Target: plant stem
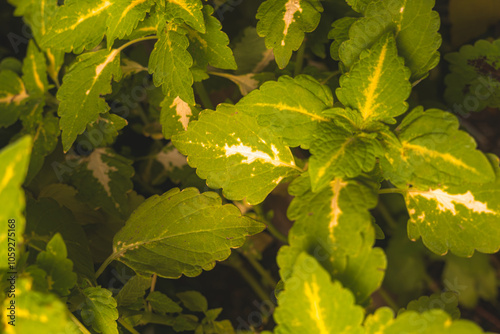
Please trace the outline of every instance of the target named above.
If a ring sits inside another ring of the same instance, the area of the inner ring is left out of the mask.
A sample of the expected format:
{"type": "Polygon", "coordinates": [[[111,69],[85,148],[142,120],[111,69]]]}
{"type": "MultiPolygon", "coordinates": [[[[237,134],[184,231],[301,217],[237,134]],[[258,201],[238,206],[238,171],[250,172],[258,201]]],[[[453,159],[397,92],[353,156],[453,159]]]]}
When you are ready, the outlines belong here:
{"type": "Polygon", "coordinates": [[[129,324],[121,318],[119,318],[118,321],[121,325],[131,333],[134,334],[141,334],[137,331],[129,324]]]}
{"type": "Polygon", "coordinates": [[[243,262],[237,252],[233,252],[229,260],[224,263],[228,265],[235,269],[244,279],[250,286],[257,295],[263,302],[269,299],[269,297],[265,290],[261,286],[255,277],[245,268],[243,262]]]}
{"type": "Polygon", "coordinates": [[[112,253],[102,264],[96,272],[96,279],[100,276],[110,263],[120,256],[120,253],[112,253]]]}
{"type": "Polygon", "coordinates": [[[394,193],[403,194],[407,193],[407,190],[404,190],[396,188],[386,188],[378,191],[378,194],[392,194],[394,193]]]}
{"type": "Polygon", "coordinates": [[[380,200],[377,206],[377,209],[387,223],[391,228],[395,230],[398,228],[398,224],[397,223],[387,208],[385,204],[381,201],[380,200]]]}
{"type": "Polygon", "coordinates": [[[91,334],[91,332],[75,317],[68,309],[68,313],[67,311],[69,317],[78,328],[83,334],[91,334]]]}
{"type": "Polygon", "coordinates": [[[286,244],[288,244],[288,238],[279,231],[276,228],[271,222],[266,222],[266,225],[269,232],[277,239],[286,244]]]}
{"type": "Polygon", "coordinates": [[[157,39],[159,37],[155,36],[148,36],[140,38],[133,40],[132,40],[122,45],[116,49],[118,53],[119,52],[120,52],[127,47],[133,44],[144,41],[149,40],[157,39]]]}
{"type": "Polygon", "coordinates": [[[214,110],[214,107],[212,102],[207,92],[203,83],[204,82],[195,82],[194,84],[194,88],[202,103],[202,107],[206,109],[210,109],[214,110]]]}
{"type": "Polygon", "coordinates": [[[378,291],[381,297],[382,297],[389,307],[390,307],[396,312],[399,308],[397,304],[394,300],[385,289],[381,287],[378,291]]]}
{"type": "Polygon", "coordinates": [[[253,267],[262,277],[262,278],[266,284],[267,285],[271,288],[272,288],[276,287],[277,283],[271,275],[268,270],[265,269],[257,259],[256,259],[254,255],[248,252],[241,252],[253,267]]]}
{"type": "Polygon", "coordinates": [[[339,73],[340,75],[340,70],[339,70],[332,72],[328,77],[321,81],[319,82],[323,85],[327,83],[330,79],[338,75],[339,73]]]}
{"type": "Polygon", "coordinates": [[[303,65],[305,50],[306,43],[304,38],[304,40],[299,48],[297,52],[294,70],[294,76],[298,76],[301,73],[303,65]]]}

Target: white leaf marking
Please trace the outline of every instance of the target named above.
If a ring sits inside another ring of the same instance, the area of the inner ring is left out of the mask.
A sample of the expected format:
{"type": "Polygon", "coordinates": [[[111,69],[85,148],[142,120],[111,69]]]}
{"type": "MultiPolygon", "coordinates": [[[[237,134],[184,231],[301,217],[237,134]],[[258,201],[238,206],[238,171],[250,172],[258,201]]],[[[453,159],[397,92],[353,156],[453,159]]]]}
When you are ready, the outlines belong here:
{"type": "Polygon", "coordinates": [[[96,149],[88,158],[87,168],[92,171],[94,178],[98,180],[105,190],[109,197],[112,197],[111,192],[109,185],[111,180],[109,176],[110,172],[118,171],[115,167],[109,165],[103,162],[101,157],[103,153],[105,153],[104,149],[96,149]]]}
{"type": "Polygon", "coordinates": [[[285,37],[287,36],[290,25],[294,22],[295,22],[294,17],[294,15],[298,10],[301,14],[303,10],[300,6],[300,0],[289,0],[285,5],[286,10],[284,15],[284,19],[285,25],[283,33],[283,38],[281,42],[281,46],[285,46],[285,37]]]}
{"type": "Polygon", "coordinates": [[[190,117],[192,114],[191,107],[190,109],[189,104],[184,101],[178,96],[174,99],[174,100],[172,104],[171,103],[170,108],[174,108],[175,106],[176,112],[176,113],[179,117],[179,121],[182,125],[184,129],[186,131],[189,123],[190,117]]]}
{"type": "Polygon", "coordinates": [[[341,189],[347,186],[349,184],[346,182],[342,182],[342,179],[338,178],[330,184],[333,195],[330,206],[331,207],[330,216],[329,231],[329,235],[332,241],[335,239],[334,234],[334,228],[338,225],[338,221],[342,211],[339,206],[339,197],[341,189]]]}
{"type": "MultiPolygon", "coordinates": [[[[156,160],[161,163],[166,171],[172,171],[175,167],[179,168],[183,168],[187,164],[187,160],[185,156],[180,153],[177,149],[172,147],[172,149],[167,152],[163,150],[158,153],[156,157],[156,160]]],[[[170,143],[167,145],[171,145],[170,143]]]]}
{"type": "Polygon", "coordinates": [[[274,153],[274,157],[272,157],[268,154],[264,152],[257,150],[254,151],[252,147],[244,145],[241,143],[238,145],[234,145],[230,146],[226,143],[224,148],[226,157],[238,154],[246,158],[246,159],[241,161],[241,163],[250,164],[258,160],[271,164],[275,166],[286,166],[288,167],[295,166],[295,164],[292,160],[289,164],[282,161],[278,158],[279,150],[273,145],[271,145],[271,149],[274,153]]]}

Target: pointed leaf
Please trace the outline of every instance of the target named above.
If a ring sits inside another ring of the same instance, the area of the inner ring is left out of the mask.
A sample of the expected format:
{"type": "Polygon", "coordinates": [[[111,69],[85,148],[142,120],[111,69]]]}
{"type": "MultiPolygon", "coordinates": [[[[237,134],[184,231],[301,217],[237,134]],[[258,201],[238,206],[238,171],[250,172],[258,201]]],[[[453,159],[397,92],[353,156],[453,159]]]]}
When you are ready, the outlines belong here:
{"type": "Polygon", "coordinates": [[[436,66],[439,60],[439,54],[437,50],[441,44],[441,38],[438,32],[440,23],[438,13],[432,10],[435,0],[423,0],[419,1],[411,0],[400,0],[390,1],[376,0],[371,2],[364,8],[364,16],[354,23],[349,30],[349,39],[341,44],[339,50],[340,58],[345,66],[349,68],[358,60],[362,51],[371,47],[386,33],[390,31],[395,33],[399,54],[405,58],[405,64],[411,71],[411,81],[419,80],[426,76],[428,71],[436,66]]]}
{"type": "Polygon", "coordinates": [[[267,0],[260,5],[256,17],[259,21],[257,24],[257,31],[260,37],[265,37],[266,47],[273,50],[278,68],[284,68],[288,63],[293,51],[298,50],[303,41],[305,32],[311,32],[315,30],[320,20],[320,13],[324,10],[319,0],[267,0]]]}
{"type": "Polygon", "coordinates": [[[352,293],[337,281],[331,282],[330,277],[314,258],[302,252],[293,266],[293,272],[289,281],[285,283],[285,290],[278,295],[278,306],[274,313],[274,317],[278,325],[274,332],[278,334],[286,334],[301,333],[305,334],[358,333],[363,333],[361,325],[363,318],[363,309],[356,305],[352,293]]]}
{"type": "Polygon", "coordinates": [[[100,287],[89,287],[83,290],[85,298],[84,304],[81,311],[81,315],[84,322],[87,326],[91,326],[96,332],[106,334],[117,334],[119,333],[116,320],[118,319],[119,315],[117,308],[117,302],[112,296],[112,292],[99,286],[100,287]]]}
{"type": "Polygon", "coordinates": [[[23,17],[23,19],[30,27],[29,31],[38,44],[41,42],[43,36],[50,30],[51,18],[55,13],[57,9],[58,1],[54,0],[21,0],[19,1],[10,1],[13,5],[17,7],[14,13],[14,15],[23,17]]]}
{"type": "Polygon", "coordinates": [[[206,179],[208,186],[215,189],[222,188],[225,197],[232,200],[241,200],[245,198],[248,203],[255,204],[262,202],[283,178],[297,173],[298,169],[289,148],[283,145],[277,137],[266,128],[260,127],[254,118],[245,114],[233,105],[220,104],[215,111],[207,110],[202,112],[198,121],[191,123],[188,130],[173,137],[172,141],[180,152],[188,156],[188,162],[191,167],[197,168],[197,173],[201,178],[206,179]]]}
{"type": "Polygon", "coordinates": [[[109,15],[106,22],[107,30],[106,34],[108,47],[111,48],[116,38],[120,39],[131,34],[134,29],[136,28],[138,23],[143,20],[150,9],[154,5],[154,0],[136,0],[132,1],[128,0],[114,0],[114,4],[108,11],[109,15]]]}
{"type": "Polygon", "coordinates": [[[133,187],[131,179],[134,173],[131,161],[115,153],[110,148],[100,148],[95,150],[87,157],[82,159],[71,178],[71,182],[78,190],[79,195],[81,199],[92,204],[95,207],[100,207],[110,214],[118,213],[125,216],[128,200],[127,193],[131,191],[133,187]]]}
{"type": "Polygon", "coordinates": [[[208,304],[206,299],[200,292],[196,291],[188,291],[184,292],[175,294],[181,301],[185,307],[191,311],[196,312],[201,312],[205,313],[208,309],[208,304]]]}
{"type": "Polygon", "coordinates": [[[112,50],[100,50],[95,52],[85,53],[78,57],[76,63],[71,66],[63,79],[63,83],[57,93],[57,97],[60,102],[58,113],[61,118],[60,123],[60,127],[62,131],[62,141],[64,150],[68,151],[79,133],[83,133],[87,125],[97,120],[100,113],[106,113],[110,108],[101,96],[105,95],[111,92],[111,82],[113,78],[117,81],[120,79],[122,74],[120,66],[120,54],[118,49],[112,50]]]}
{"type": "Polygon", "coordinates": [[[136,271],[142,273],[155,273],[161,277],[176,278],[184,274],[191,277],[199,275],[204,270],[211,270],[217,261],[223,260],[229,256],[231,248],[240,247],[244,242],[246,236],[260,232],[264,228],[261,224],[246,217],[242,217],[240,211],[233,205],[221,205],[221,199],[216,193],[208,192],[201,194],[194,188],[188,188],[181,192],[175,188],[160,196],[153,196],[147,199],[131,216],[124,227],[115,235],[113,243],[115,258],[131,267],[136,271]]]}
{"type": "MultiPolygon", "coordinates": [[[[29,158],[31,151],[31,137],[25,136],[4,148],[0,152],[0,201],[3,205],[0,214],[0,218],[8,225],[0,231],[0,243],[6,247],[1,247],[0,254],[4,259],[8,259],[8,243],[15,243],[16,247],[22,245],[22,237],[25,226],[25,221],[23,213],[25,206],[24,192],[21,187],[28,168],[29,158]],[[15,238],[8,237],[8,232],[15,232],[15,238]]],[[[10,264],[4,260],[0,265],[0,270],[15,270],[15,264],[10,264]]],[[[21,247],[16,250],[20,251],[21,247]]]]}
{"type": "Polygon", "coordinates": [[[23,61],[23,81],[25,85],[27,91],[30,96],[43,96],[48,89],[47,71],[46,60],[44,54],[39,50],[32,40],[29,41],[26,57],[23,61]]]}
{"type": "Polygon", "coordinates": [[[165,9],[165,14],[168,21],[178,18],[182,20],[188,25],[201,33],[205,33],[206,31],[202,10],[203,6],[200,0],[166,0],[165,9]]]}
{"type": "Polygon", "coordinates": [[[8,127],[17,121],[23,106],[26,102],[29,96],[26,91],[25,85],[19,76],[14,72],[10,70],[2,70],[0,73],[0,127],[8,127]]]}
{"type": "Polygon", "coordinates": [[[165,96],[164,100],[161,103],[161,111],[160,122],[162,126],[162,131],[165,139],[170,139],[174,135],[186,131],[190,122],[198,112],[195,107],[190,106],[187,102],[183,101],[179,96],[173,98],[170,96],[165,96]]]}
{"type": "Polygon", "coordinates": [[[278,136],[283,138],[284,144],[291,147],[300,146],[308,148],[319,123],[328,121],[328,118],[322,115],[322,111],[333,106],[333,98],[328,87],[322,85],[313,78],[306,75],[301,75],[294,78],[287,76],[281,76],[277,82],[269,81],[263,84],[260,89],[252,92],[238,102],[238,109],[257,118],[260,125],[265,126],[270,126],[278,136]]]}
{"type": "Polygon", "coordinates": [[[407,110],[408,104],[404,101],[409,97],[411,90],[411,85],[409,81],[410,72],[404,65],[404,59],[398,56],[394,38],[390,33],[379,40],[371,49],[362,53],[359,61],[352,66],[350,72],[343,75],[340,79],[340,87],[336,91],[337,97],[345,106],[359,111],[364,121],[368,122],[378,120],[389,123],[396,123],[395,117],[401,115],[407,110]]]}
{"type": "Polygon", "coordinates": [[[118,307],[119,306],[129,306],[139,301],[142,302],[147,289],[151,287],[152,278],[138,275],[135,275],[128,280],[123,287],[119,292],[116,297],[118,307]]]}
{"type": "Polygon", "coordinates": [[[490,164],[496,171],[496,181],[484,184],[477,184],[464,181],[461,185],[420,190],[413,188],[408,188],[405,197],[406,203],[410,217],[408,224],[408,235],[410,239],[415,240],[421,237],[425,245],[432,251],[441,255],[450,250],[455,254],[461,256],[471,256],[475,250],[486,253],[494,253],[500,249],[500,227],[498,223],[500,216],[500,170],[498,158],[490,155],[490,164]]]}
{"type": "Polygon", "coordinates": [[[85,49],[90,50],[99,44],[102,40],[106,31],[106,24],[109,8],[113,6],[113,2],[106,0],[66,0],[62,6],[58,7],[57,11],[52,15],[47,26],[47,32],[42,38],[40,42],[42,48],[51,48],[68,52],[80,53],[85,49]]]}
{"type": "Polygon", "coordinates": [[[182,307],[177,303],[164,294],[158,291],[152,291],[148,296],[146,300],[150,303],[154,311],[161,314],[172,313],[178,313],[182,312],[182,307]]]}

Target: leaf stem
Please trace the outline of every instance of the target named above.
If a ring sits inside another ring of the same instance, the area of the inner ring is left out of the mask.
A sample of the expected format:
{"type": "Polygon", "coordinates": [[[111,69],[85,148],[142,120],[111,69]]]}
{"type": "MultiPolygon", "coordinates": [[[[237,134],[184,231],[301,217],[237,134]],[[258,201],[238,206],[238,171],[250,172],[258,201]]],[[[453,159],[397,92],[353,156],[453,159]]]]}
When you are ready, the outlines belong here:
{"type": "Polygon", "coordinates": [[[214,110],[214,107],[212,102],[203,83],[204,82],[195,82],[194,84],[194,88],[202,103],[202,107],[206,109],[210,109],[214,110]]]}
{"type": "Polygon", "coordinates": [[[380,189],[378,192],[378,194],[395,194],[393,193],[401,194],[405,194],[409,191],[405,190],[396,188],[386,188],[384,189],[380,189]]]}
{"type": "Polygon", "coordinates": [[[382,216],[389,226],[391,228],[395,230],[398,229],[398,225],[396,221],[393,217],[392,215],[387,208],[385,204],[381,201],[378,202],[377,209],[378,211],[382,216]]]}
{"type": "Polygon", "coordinates": [[[112,253],[102,264],[96,272],[95,276],[96,278],[96,279],[100,276],[110,263],[120,256],[122,254],[120,253],[112,253]]]}
{"type": "Polygon", "coordinates": [[[275,238],[279,240],[285,244],[288,244],[288,238],[279,231],[276,228],[272,222],[267,219],[263,211],[261,206],[256,205],[252,208],[257,215],[265,224],[268,230],[275,238]]]}
{"type": "Polygon", "coordinates": [[[391,307],[396,313],[399,308],[397,304],[394,300],[389,294],[383,287],[380,287],[378,291],[381,297],[382,297],[389,307],[391,307]]]}
{"type": "Polygon", "coordinates": [[[134,334],[141,334],[137,331],[129,324],[121,318],[119,318],[118,321],[121,325],[131,333],[134,334]]]}
{"type": "Polygon", "coordinates": [[[233,252],[228,260],[228,261],[223,262],[235,269],[250,286],[252,289],[263,302],[269,299],[269,297],[265,290],[261,286],[257,279],[253,276],[251,272],[246,269],[238,253],[233,252]]]}
{"type": "Polygon", "coordinates": [[[332,72],[328,77],[321,81],[319,82],[323,85],[326,84],[329,80],[341,73],[340,70],[339,70],[332,72]]]}
{"type": "Polygon", "coordinates": [[[144,41],[149,40],[157,39],[159,37],[155,36],[148,36],[140,38],[133,40],[132,40],[122,45],[116,49],[118,53],[119,52],[120,52],[127,47],[133,44],[144,41]]]}
{"type": "Polygon", "coordinates": [[[91,332],[75,317],[68,309],[67,312],[69,317],[78,328],[83,334],[91,334],[91,332]]]}
{"type": "Polygon", "coordinates": [[[263,280],[266,284],[268,286],[273,289],[276,287],[277,283],[271,275],[269,271],[265,269],[252,253],[248,252],[241,251],[240,253],[245,257],[256,271],[261,275],[263,280]]]}
{"type": "Polygon", "coordinates": [[[305,50],[306,43],[305,38],[304,40],[299,48],[297,52],[294,70],[294,77],[299,75],[301,73],[303,65],[305,50]]]}

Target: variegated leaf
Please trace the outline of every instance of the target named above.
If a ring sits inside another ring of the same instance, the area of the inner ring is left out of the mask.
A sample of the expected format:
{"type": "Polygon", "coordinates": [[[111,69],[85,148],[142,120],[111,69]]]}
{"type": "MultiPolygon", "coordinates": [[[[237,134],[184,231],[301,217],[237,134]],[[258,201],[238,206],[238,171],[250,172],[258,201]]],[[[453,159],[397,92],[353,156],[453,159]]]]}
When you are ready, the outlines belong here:
{"type": "Polygon", "coordinates": [[[106,34],[108,47],[111,48],[116,38],[122,38],[132,33],[140,21],[142,21],[153,5],[155,1],[151,0],[114,0],[114,3],[108,12],[109,14],[106,24],[107,28],[106,34]]]}
{"type": "Polygon", "coordinates": [[[246,199],[249,204],[256,204],[262,202],[270,191],[286,177],[297,173],[300,169],[296,166],[289,148],[282,144],[279,138],[274,135],[271,131],[258,125],[256,120],[242,112],[235,106],[226,104],[220,104],[216,111],[206,110],[201,113],[199,120],[190,124],[187,130],[172,137],[173,142],[180,152],[188,156],[188,163],[193,167],[197,168],[197,173],[201,178],[206,179],[208,186],[215,189],[222,188],[224,194],[228,199],[237,200],[246,199]]]}
{"type": "Polygon", "coordinates": [[[165,7],[165,11],[166,19],[169,21],[173,19],[181,19],[188,25],[201,33],[205,33],[206,31],[202,10],[203,6],[200,0],[166,0],[165,7]]]}

